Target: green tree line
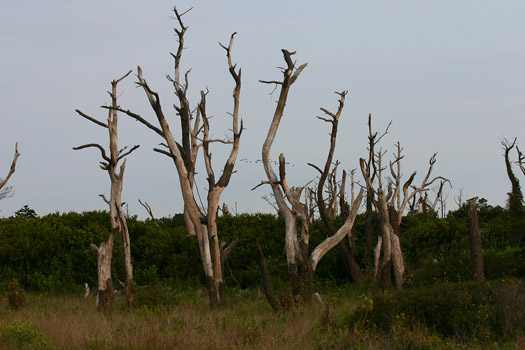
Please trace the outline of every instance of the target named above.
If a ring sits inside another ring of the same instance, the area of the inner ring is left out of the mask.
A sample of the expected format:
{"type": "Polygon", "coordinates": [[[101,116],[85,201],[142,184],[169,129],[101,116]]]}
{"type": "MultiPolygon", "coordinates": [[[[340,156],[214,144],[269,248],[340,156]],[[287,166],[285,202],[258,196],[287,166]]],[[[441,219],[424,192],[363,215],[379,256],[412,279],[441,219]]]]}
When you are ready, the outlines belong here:
{"type": "MultiPolygon", "coordinates": [[[[27,206],[12,217],[0,219],[0,288],[5,289],[11,279],[17,278],[26,290],[54,293],[82,291],[85,282],[92,288],[97,284],[97,255],[88,245],[105,240],[111,231],[108,213],[103,211],[56,213],[39,217],[27,206]]],[[[471,275],[467,213],[467,203],[444,218],[439,218],[433,213],[406,216],[403,221],[401,238],[408,270],[407,285],[424,285],[441,281],[469,280],[471,275]]],[[[135,217],[128,218],[132,247],[132,254],[137,284],[199,285],[205,282],[200,263],[199,249],[195,239],[187,236],[183,213],[168,218],[140,220],[135,217]]],[[[256,238],[260,242],[266,258],[272,281],[276,286],[287,283],[286,260],[284,254],[283,219],[274,214],[258,214],[222,215],[218,223],[223,239],[228,242],[238,238],[240,242],[231,254],[226,267],[225,276],[230,287],[246,288],[261,285],[261,276],[256,257],[256,238]]],[[[508,276],[525,277],[525,214],[518,215],[498,206],[492,207],[483,199],[473,198],[478,202],[486,278],[491,279],[508,276]]],[[[332,250],[321,262],[318,269],[318,283],[342,284],[347,282],[344,266],[336,250],[332,250]]],[[[356,258],[362,269],[367,270],[364,246],[364,215],[358,215],[354,229],[357,249],[356,258]]],[[[119,245],[115,243],[113,273],[120,280],[124,280],[124,267],[119,245]]],[[[324,239],[327,234],[322,223],[315,221],[312,226],[312,246],[324,239]]],[[[341,219],[337,218],[334,223],[341,226],[341,219]]]]}

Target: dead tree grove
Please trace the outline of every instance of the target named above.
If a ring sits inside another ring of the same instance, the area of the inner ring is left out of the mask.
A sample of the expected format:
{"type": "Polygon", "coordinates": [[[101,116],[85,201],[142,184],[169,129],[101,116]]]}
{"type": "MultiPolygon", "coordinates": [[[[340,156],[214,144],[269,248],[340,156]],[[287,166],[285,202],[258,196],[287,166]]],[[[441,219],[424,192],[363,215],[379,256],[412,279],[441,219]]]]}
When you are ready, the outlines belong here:
{"type": "Polygon", "coordinates": [[[361,171],[372,203],[376,211],[379,233],[375,244],[373,265],[375,278],[382,286],[388,288],[392,280],[390,271],[394,272],[395,285],[399,288],[403,285],[405,274],[405,268],[400,240],[400,229],[402,218],[408,203],[419,193],[427,191],[432,184],[438,180],[450,182],[449,180],[440,176],[430,179],[436,159],[437,152],[430,158],[428,171],[420,186],[412,186],[416,174],[415,170],[406,181],[402,184],[401,162],[403,158],[401,144],[397,143],[393,161],[389,161],[390,176],[385,176],[384,171],[388,168],[384,164],[384,157],[386,153],[380,149],[376,153],[375,148],[381,137],[377,137],[379,133],[371,133],[371,116],[369,116],[369,157],[368,161],[362,158],[360,160],[361,171]],[[378,183],[373,183],[375,178],[378,183]]]}
{"type": "MultiPolygon", "coordinates": [[[[108,110],[108,116],[106,124],[88,115],[77,109],[76,111],[79,115],[101,127],[108,129],[109,135],[109,157],[102,145],[92,143],[72,148],[78,150],[88,148],[99,148],[103,161],[100,162],[101,169],[108,172],[111,182],[111,188],[109,201],[104,195],[100,195],[109,207],[111,227],[113,233],[120,239],[123,251],[126,281],[125,285],[128,304],[133,307],[135,299],[135,292],[133,274],[133,269],[131,260],[130,241],[127,224],[121,198],[126,161],[124,158],[140,147],[137,145],[128,150],[127,147],[120,149],[118,147],[118,118],[117,87],[118,83],[128,76],[133,71],[130,71],[119,79],[111,81],[112,89],[109,93],[111,100],[111,109],[108,110]],[[119,167],[119,161],[124,160],[119,167]]],[[[111,235],[106,242],[101,243],[100,247],[92,246],[98,252],[99,272],[99,309],[110,310],[111,308],[108,303],[112,303],[111,260],[111,255],[113,243],[113,238],[111,235]],[[109,278],[109,283],[105,280],[109,278]],[[106,294],[111,295],[106,298],[106,294]]]]}
{"type": "MultiPolygon", "coordinates": [[[[270,151],[283,115],[290,88],[307,64],[296,67],[292,59],[293,52],[282,50],[287,67],[283,69],[283,81],[261,81],[262,83],[273,84],[280,87],[280,94],[271,124],[265,141],[262,148],[262,161],[268,180],[260,183],[256,188],[263,184],[270,184],[278,207],[285,220],[285,250],[291,287],[293,296],[302,295],[305,300],[309,300],[312,293],[312,286],[314,273],[319,262],[325,254],[339,243],[351,232],[362,197],[362,190],[352,204],[350,214],[344,224],[330,236],[309,252],[309,242],[310,234],[309,229],[311,212],[306,204],[300,201],[305,187],[289,187],[286,180],[285,159],[282,152],[279,157],[279,176],[273,170],[270,159],[270,151]],[[301,225],[300,234],[297,233],[297,225],[299,221],[301,225]]],[[[335,143],[336,133],[333,131],[330,150],[323,170],[317,168],[325,180],[330,171],[335,143]]],[[[341,92],[338,110],[335,114],[323,109],[321,110],[332,119],[322,119],[336,125],[343,108],[346,92],[341,92]]],[[[324,180],[321,186],[324,187],[324,180]]]]}
{"type": "Polygon", "coordinates": [[[195,109],[191,108],[187,95],[189,84],[189,69],[181,78],[180,67],[184,44],[184,37],[187,30],[182,18],[189,10],[180,14],[175,7],[174,12],[178,27],[174,29],[178,40],[177,52],[171,55],[174,60],[174,76],[166,76],[172,84],[179,104],[172,105],[180,119],[181,142],[177,141],[167,121],[158,93],[151,88],[143,76],[142,69],[138,67],[138,86],[143,88],[158,121],[159,127],[155,126],[136,113],[117,107],[116,109],[125,113],[156,133],[163,139],[162,148],[155,148],[154,151],[167,155],[173,162],[176,168],[184,203],[184,212],[188,234],[197,238],[211,306],[226,301],[226,287],[223,270],[223,265],[236,243],[236,239],[227,247],[218,239],[217,220],[220,196],[227,186],[234,171],[234,167],[239,149],[243,127],[239,117],[239,107],[241,87],[241,71],[232,62],[231,54],[235,33],[231,37],[228,47],[221,44],[226,53],[229,72],[235,83],[233,98],[232,127],[233,135],[231,140],[210,139],[210,119],[207,114],[206,98],[208,91],[201,91],[200,100],[195,109]],[[194,194],[195,172],[198,151],[202,147],[208,182],[207,206],[201,210],[194,194]],[[211,144],[216,142],[231,145],[231,151],[224,165],[220,176],[215,175],[212,164],[211,144]]]}

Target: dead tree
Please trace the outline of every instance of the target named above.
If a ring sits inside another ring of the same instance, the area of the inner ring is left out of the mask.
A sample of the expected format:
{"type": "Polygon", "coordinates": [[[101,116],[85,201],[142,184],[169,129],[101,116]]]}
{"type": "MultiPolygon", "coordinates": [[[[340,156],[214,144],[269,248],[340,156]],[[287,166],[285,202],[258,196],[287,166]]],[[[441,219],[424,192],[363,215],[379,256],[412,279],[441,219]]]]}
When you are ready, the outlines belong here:
{"type": "MultiPolygon", "coordinates": [[[[505,138],[500,140],[501,143],[504,149],[504,156],[507,174],[508,177],[511,183],[511,192],[508,193],[508,209],[511,214],[515,214],[519,213],[523,211],[523,196],[518,178],[516,177],[512,168],[512,164],[510,160],[510,153],[512,149],[516,146],[517,138],[516,138],[511,142],[505,138]]],[[[521,153],[518,148],[518,155],[519,161],[523,160],[521,153]]],[[[522,162],[518,163],[522,165],[522,162]]],[[[519,168],[523,170],[523,168],[519,168]]]]}
{"type": "Polygon", "coordinates": [[[153,149],[171,158],[176,168],[183,197],[186,225],[189,235],[197,238],[202,262],[204,269],[211,307],[226,300],[226,286],[224,277],[222,261],[226,258],[225,252],[231,251],[226,248],[221,250],[217,229],[217,210],[221,194],[228,185],[232,174],[238,153],[243,126],[239,118],[239,106],[241,86],[241,70],[232,64],[231,52],[235,34],[232,35],[228,46],[220,45],[226,52],[229,72],[235,83],[233,98],[232,126],[233,136],[231,140],[210,139],[210,128],[206,105],[206,96],[208,92],[201,91],[201,98],[195,110],[191,109],[187,96],[189,84],[189,69],[182,80],[180,74],[180,66],[182,54],[184,47],[184,37],[188,27],[184,25],[182,18],[188,11],[181,13],[174,7],[175,17],[179,26],[175,30],[178,40],[178,47],[175,54],[171,54],[174,60],[175,73],[173,77],[167,76],[168,80],[172,82],[178,102],[174,107],[180,119],[181,133],[181,143],[177,141],[171,131],[165,116],[160,100],[159,94],[152,89],[143,77],[142,69],[138,67],[138,80],[137,85],[143,88],[158,121],[160,127],[155,126],[139,115],[128,110],[117,108],[155,132],[165,141],[162,148],[153,149]],[[208,187],[207,208],[200,209],[193,191],[195,170],[198,151],[202,146],[208,181],[208,187]],[[231,151],[220,176],[216,176],[212,168],[210,147],[213,142],[218,142],[231,145],[231,151]]]}
{"type": "MultiPolygon", "coordinates": [[[[270,184],[278,207],[285,221],[285,249],[287,260],[288,270],[293,296],[302,295],[305,300],[310,300],[314,273],[319,262],[324,255],[341,241],[351,231],[362,196],[362,191],[352,205],[351,213],[341,228],[333,235],[327,238],[309,253],[309,240],[310,236],[309,227],[310,223],[309,216],[311,212],[306,204],[299,201],[304,187],[289,187],[286,181],[285,159],[282,153],[279,158],[279,177],[273,169],[270,160],[270,151],[282,117],[290,88],[307,64],[306,63],[296,67],[291,57],[296,53],[282,50],[287,67],[282,69],[283,75],[283,81],[261,81],[262,83],[280,85],[280,94],[271,124],[265,141],[262,148],[262,161],[268,180],[263,182],[254,189],[263,184],[270,184]],[[301,225],[300,234],[297,233],[297,225],[299,217],[301,225]]],[[[345,93],[341,93],[340,105],[337,114],[332,114],[327,111],[329,115],[340,115],[343,106],[345,93]]]]}
{"type": "Polygon", "coordinates": [[[471,200],[468,213],[469,227],[469,232],[471,248],[471,257],[473,272],[473,277],[475,281],[480,281],[484,280],[483,257],[482,253],[481,238],[481,233],[479,225],[476,202],[475,200],[471,200]]]}
{"type": "MultiPolygon", "coordinates": [[[[322,169],[310,163],[308,164],[319,171],[320,177],[317,185],[316,200],[319,214],[329,236],[334,236],[337,231],[333,224],[332,219],[336,218],[338,201],[341,195],[344,199],[344,185],[345,181],[343,177],[343,183],[341,187],[337,187],[336,173],[339,162],[332,166],[334,152],[335,150],[339,119],[343,109],[346,92],[339,93],[340,96],[338,112],[334,114],[323,108],[320,109],[330,118],[318,117],[319,119],[331,124],[330,141],[329,151],[323,169],[322,169]],[[327,199],[324,198],[325,184],[329,194],[327,199]]],[[[342,239],[337,245],[338,249],[346,270],[351,280],[356,283],[361,283],[364,279],[359,267],[355,260],[352,232],[351,229],[347,234],[349,246],[347,244],[347,240],[342,239]]],[[[344,220],[348,219],[348,211],[346,213],[344,220]]],[[[344,201],[341,204],[341,209],[345,206],[344,201]]]]}
{"type": "Polygon", "coordinates": [[[138,198],[138,202],[145,208],[149,215],[152,221],[155,225],[158,230],[162,232],[162,229],[158,223],[156,218],[154,216],[152,209],[148,203],[147,202],[143,202],[139,199],[138,198]]]}
{"type": "Polygon", "coordinates": [[[15,171],[17,161],[20,155],[18,151],[18,143],[16,143],[15,146],[15,152],[13,160],[9,171],[6,177],[3,179],[0,178],[0,199],[6,198],[11,196],[12,188],[8,186],[9,187],[4,187],[7,183],[8,181],[15,171]]]}
{"type": "Polygon", "coordinates": [[[518,162],[517,162],[524,176],[525,174],[525,156],[517,146],[518,158],[518,162]]]}
{"type": "Polygon", "coordinates": [[[405,270],[400,239],[400,226],[407,204],[418,194],[427,190],[437,180],[449,181],[445,178],[438,176],[430,180],[437,153],[430,158],[428,171],[420,186],[411,186],[416,174],[415,170],[406,182],[402,183],[401,161],[404,157],[399,141],[396,145],[397,150],[394,154],[394,160],[389,163],[391,177],[384,176],[384,171],[388,168],[382,164],[386,152],[381,150],[371,153],[369,163],[364,159],[360,159],[361,171],[365,180],[367,189],[371,194],[371,201],[375,209],[378,219],[379,233],[374,250],[374,277],[387,289],[391,282],[391,270],[393,270],[396,287],[401,287],[405,277],[405,270]],[[377,178],[377,186],[373,182],[373,178],[377,178]]]}
{"type": "MultiPolygon", "coordinates": [[[[112,88],[111,92],[108,92],[111,98],[111,107],[108,111],[108,117],[106,123],[101,122],[77,109],[76,111],[79,115],[100,126],[108,129],[110,142],[109,147],[110,152],[109,156],[101,145],[92,143],[72,148],[78,150],[91,147],[99,149],[103,159],[100,163],[101,169],[108,172],[111,182],[110,200],[108,200],[104,195],[100,195],[104,201],[108,204],[109,208],[112,232],[120,239],[123,251],[125,269],[126,285],[126,295],[129,306],[133,306],[135,299],[135,292],[132,266],[129,233],[121,198],[126,160],[124,158],[136,150],[140,146],[136,145],[128,150],[127,147],[119,150],[118,145],[118,118],[117,87],[118,83],[128,76],[133,71],[130,71],[119,79],[111,82],[112,88]],[[119,166],[120,160],[124,161],[119,166]]],[[[111,260],[111,254],[108,259],[111,260]]],[[[111,264],[110,260],[109,269],[111,264]]]]}
{"type": "Polygon", "coordinates": [[[113,244],[113,234],[110,234],[107,241],[100,243],[99,248],[94,244],[89,245],[97,252],[97,267],[98,287],[98,291],[96,303],[97,309],[108,313],[112,312],[113,308],[114,294],[115,296],[111,274],[111,268],[113,244]]]}

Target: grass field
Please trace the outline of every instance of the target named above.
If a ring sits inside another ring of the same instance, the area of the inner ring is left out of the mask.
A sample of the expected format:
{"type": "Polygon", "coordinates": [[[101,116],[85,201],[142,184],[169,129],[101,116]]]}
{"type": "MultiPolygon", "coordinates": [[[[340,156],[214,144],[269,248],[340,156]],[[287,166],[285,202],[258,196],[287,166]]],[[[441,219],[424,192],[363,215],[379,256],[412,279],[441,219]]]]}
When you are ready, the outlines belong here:
{"type": "Polygon", "coordinates": [[[113,314],[107,315],[96,311],[94,297],[85,298],[81,295],[51,296],[39,294],[26,294],[27,305],[18,310],[9,308],[4,295],[0,308],[0,349],[297,349],[456,349],[493,348],[520,349],[525,348],[525,337],[521,336],[514,341],[503,344],[474,342],[467,343],[439,337],[424,327],[409,327],[401,320],[387,332],[363,328],[347,323],[348,316],[365,304],[370,290],[365,287],[348,287],[325,289],[322,294],[325,304],[315,302],[293,306],[287,311],[276,313],[270,308],[262,292],[258,290],[230,290],[229,304],[210,311],[204,290],[173,291],[167,288],[157,287],[148,291],[140,290],[143,296],[139,306],[132,309],[126,308],[124,297],[117,297],[113,314]]]}

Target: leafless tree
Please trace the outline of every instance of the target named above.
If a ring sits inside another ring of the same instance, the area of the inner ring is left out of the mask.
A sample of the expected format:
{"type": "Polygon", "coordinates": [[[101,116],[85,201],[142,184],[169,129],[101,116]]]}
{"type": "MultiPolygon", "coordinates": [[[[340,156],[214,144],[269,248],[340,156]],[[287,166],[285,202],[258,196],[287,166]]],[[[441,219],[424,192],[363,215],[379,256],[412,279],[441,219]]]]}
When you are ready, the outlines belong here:
{"type": "MultiPolygon", "coordinates": [[[[310,234],[309,229],[310,221],[309,217],[310,213],[306,204],[301,202],[301,196],[305,187],[289,187],[286,180],[286,163],[283,153],[279,158],[279,177],[273,170],[270,159],[270,151],[283,115],[290,87],[297,79],[302,71],[307,65],[306,63],[296,67],[291,56],[296,54],[283,49],[282,51],[287,67],[282,69],[283,81],[261,81],[262,83],[273,84],[280,88],[279,98],[267,136],[262,148],[262,161],[268,180],[255,187],[265,184],[270,184],[278,207],[285,220],[285,250],[293,296],[302,295],[306,299],[311,298],[313,277],[318,263],[325,254],[334,247],[351,232],[358,208],[362,198],[362,191],[352,205],[351,213],[341,228],[322,242],[309,254],[309,242],[310,234]],[[300,219],[301,227],[299,236],[297,232],[298,216],[300,219]]],[[[325,120],[337,120],[341,114],[346,93],[340,94],[339,107],[337,113],[332,113],[326,110],[322,109],[331,119],[325,120]]],[[[328,176],[333,150],[331,146],[327,162],[326,171],[320,170],[324,177],[328,176]]],[[[332,136],[335,145],[335,132],[332,136]]]]}
{"type": "Polygon", "coordinates": [[[217,228],[217,218],[220,196],[229,183],[237,157],[243,127],[239,117],[239,106],[241,86],[241,71],[232,62],[231,54],[235,33],[231,37],[228,46],[220,45],[226,52],[229,72],[235,83],[233,95],[232,129],[233,135],[231,140],[210,139],[210,122],[207,114],[206,97],[209,92],[201,91],[200,100],[196,108],[192,111],[187,96],[189,85],[189,69],[181,79],[180,67],[184,43],[184,37],[188,27],[184,25],[182,18],[189,10],[181,13],[175,7],[174,12],[178,27],[174,29],[178,40],[178,46],[175,54],[171,54],[174,60],[174,76],[166,76],[173,85],[178,102],[174,107],[180,119],[181,133],[181,142],[176,141],[167,121],[160,100],[159,94],[150,87],[143,76],[142,69],[138,66],[138,80],[137,85],[143,88],[158,121],[160,127],[155,126],[139,115],[128,110],[117,108],[155,132],[165,141],[162,148],[153,149],[171,158],[176,168],[184,202],[184,212],[188,234],[197,238],[207,283],[211,307],[226,300],[226,294],[222,263],[232,250],[220,245],[217,228]],[[201,211],[193,191],[196,162],[198,151],[202,147],[208,183],[207,207],[201,211]],[[210,146],[215,142],[231,145],[231,151],[220,176],[216,176],[212,166],[210,146]]]}
{"type": "MultiPolygon", "coordinates": [[[[387,288],[391,282],[390,271],[393,269],[396,287],[401,287],[405,277],[405,270],[400,240],[400,226],[407,204],[418,194],[427,190],[437,180],[449,181],[448,179],[438,176],[430,179],[436,159],[436,153],[430,158],[428,171],[420,186],[412,186],[416,174],[415,170],[406,182],[402,183],[401,162],[403,158],[401,145],[398,141],[394,155],[394,160],[389,162],[390,177],[384,175],[384,171],[388,168],[383,164],[386,151],[370,152],[368,163],[364,158],[360,159],[361,171],[365,180],[366,186],[371,195],[371,200],[378,217],[379,233],[374,251],[374,274],[377,280],[387,288]],[[377,184],[373,184],[373,179],[377,179],[377,184]]],[[[369,133],[374,136],[378,134],[369,133]]],[[[372,145],[377,146],[377,142],[372,145]]]]}
{"type": "Polygon", "coordinates": [[[7,175],[4,179],[0,178],[0,200],[11,196],[12,194],[12,187],[8,186],[5,186],[10,178],[13,174],[15,172],[16,166],[17,161],[20,155],[18,151],[18,143],[16,143],[15,146],[15,152],[13,160],[9,171],[7,175]]]}
{"type": "MultiPolygon", "coordinates": [[[[322,169],[310,163],[308,164],[318,170],[320,174],[316,192],[317,197],[316,200],[318,210],[322,221],[330,236],[334,236],[337,231],[332,221],[337,215],[337,206],[339,202],[345,222],[348,217],[348,212],[343,210],[345,205],[344,199],[341,204],[340,198],[344,198],[346,173],[344,171],[342,185],[338,186],[336,178],[337,170],[339,162],[332,163],[335,150],[339,119],[343,109],[346,92],[341,92],[340,96],[338,112],[334,114],[323,108],[320,109],[330,118],[317,117],[320,119],[331,124],[332,128],[330,134],[330,147],[324,167],[322,169]],[[328,192],[328,198],[324,199],[325,184],[328,192]]],[[[349,246],[347,246],[347,241],[343,239],[337,244],[339,251],[347,272],[351,280],[357,283],[361,283],[364,279],[360,269],[355,260],[354,240],[351,229],[347,234],[349,246]]],[[[360,206],[360,201],[355,205],[360,206]]]]}
{"type": "MultiPolygon", "coordinates": [[[[100,195],[104,201],[108,204],[109,208],[112,232],[120,239],[122,246],[125,266],[126,282],[126,293],[128,304],[133,307],[135,299],[135,292],[133,276],[133,269],[131,259],[130,241],[128,228],[121,198],[126,161],[125,157],[134,151],[140,146],[137,145],[128,150],[127,146],[119,150],[118,141],[118,118],[117,87],[118,83],[127,77],[132,72],[131,70],[120,78],[111,82],[112,88],[111,92],[108,92],[111,98],[111,107],[108,111],[108,116],[106,124],[88,115],[77,109],[76,111],[79,115],[101,127],[108,129],[109,135],[109,157],[102,145],[92,143],[72,148],[78,150],[88,148],[96,148],[100,150],[103,161],[100,162],[101,169],[108,172],[111,182],[110,200],[108,200],[104,195],[100,195]],[[124,161],[119,165],[120,160],[124,161]]],[[[102,259],[106,264],[104,268],[110,268],[111,264],[111,252],[113,239],[111,236],[106,243],[108,249],[102,249],[103,245],[97,249],[99,256],[99,263],[101,260],[101,251],[108,256],[102,259]]],[[[111,271],[105,271],[102,276],[111,278],[111,271]]],[[[107,287],[105,283],[100,281],[98,286],[107,287]]],[[[104,290],[99,290],[99,293],[104,293],[104,290]]],[[[101,306],[104,310],[107,306],[101,306]]],[[[99,270],[103,267],[99,266],[99,270]]]]}
{"type": "MultiPolygon", "coordinates": [[[[499,140],[503,146],[504,152],[504,158],[506,167],[507,175],[511,183],[511,192],[508,193],[508,208],[511,213],[518,213],[523,211],[523,196],[518,178],[516,177],[512,168],[512,163],[510,159],[510,153],[512,149],[516,146],[517,138],[515,138],[511,141],[505,138],[499,140]]],[[[520,166],[523,159],[521,153],[518,148],[518,162],[520,166]]],[[[519,168],[523,170],[522,167],[519,168]]]]}

